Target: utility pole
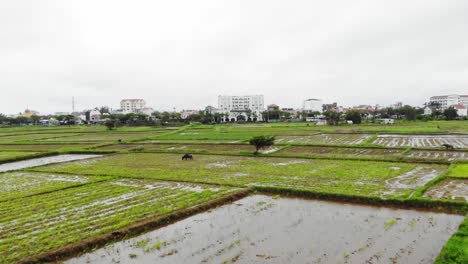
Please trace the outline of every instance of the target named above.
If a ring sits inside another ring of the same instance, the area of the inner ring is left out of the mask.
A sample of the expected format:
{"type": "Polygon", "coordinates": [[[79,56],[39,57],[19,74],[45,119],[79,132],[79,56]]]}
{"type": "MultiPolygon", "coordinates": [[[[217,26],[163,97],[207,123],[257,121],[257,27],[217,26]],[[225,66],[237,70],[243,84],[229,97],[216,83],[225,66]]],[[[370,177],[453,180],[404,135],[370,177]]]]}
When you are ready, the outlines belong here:
{"type": "Polygon", "coordinates": [[[73,95],[72,98],[72,115],[75,111],[75,100],[73,95]]]}

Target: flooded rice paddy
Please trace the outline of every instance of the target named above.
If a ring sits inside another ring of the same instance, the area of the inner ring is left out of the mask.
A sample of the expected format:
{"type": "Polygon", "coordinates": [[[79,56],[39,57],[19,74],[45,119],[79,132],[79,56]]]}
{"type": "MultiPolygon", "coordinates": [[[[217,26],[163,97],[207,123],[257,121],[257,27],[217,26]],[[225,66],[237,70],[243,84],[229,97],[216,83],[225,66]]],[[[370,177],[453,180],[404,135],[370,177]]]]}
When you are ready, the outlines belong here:
{"type": "Polygon", "coordinates": [[[468,148],[468,135],[392,135],[386,134],[388,135],[379,135],[377,139],[372,144],[383,145],[387,147],[442,147],[442,144],[450,144],[457,148],[468,148]]]}
{"type": "Polygon", "coordinates": [[[4,172],[16,170],[33,167],[45,165],[54,163],[58,163],[71,161],[87,159],[92,158],[101,157],[101,155],[95,155],[73,154],[67,154],[65,155],[61,155],[45,157],[37,158],[26,160],[8,163],[0,164],[0,172],[4,172]]]}
{"type": "Polygon", "coordinates": [[[372,136],[369,134],[317,134],[319,135],[305,136],[279,136],[276,138],[276,142],[286,144],[292,143],[297,144],[351,144],[351,145],[364,143],[366,139],[370,138],[372,136]]]}
{"type": "Polygon", "coordinates": [[[191,217],[168,226],[140,236],[110,245],[106,247],[67,261],[66,263],[245,263],[273,263],[432,263],[445,243],[463,220],[463,216],[447,214],[336,203],[323,201],[279,198],[261,195],[254,195],[228,205],[191,217]]]}
{"type": "Polygon", "coordinates": [[[468,201],[468,179],[446,179],[433,186],[427,190],[424,194],[424,196],[429,198],[436,199],[458,200],[461,201],[468,201]]]}

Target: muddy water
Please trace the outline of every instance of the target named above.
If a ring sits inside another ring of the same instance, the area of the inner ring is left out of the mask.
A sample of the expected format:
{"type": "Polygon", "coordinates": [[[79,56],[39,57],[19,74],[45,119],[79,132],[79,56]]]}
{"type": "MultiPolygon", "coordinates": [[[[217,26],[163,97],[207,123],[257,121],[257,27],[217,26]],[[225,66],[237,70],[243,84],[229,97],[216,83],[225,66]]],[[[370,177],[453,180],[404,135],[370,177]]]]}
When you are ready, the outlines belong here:
{"type": "Polygon", "coordinates": [[[248,263],[407,263],[432,263],[442,247],[463,220],[463,216],[363,206],[312,200],[274,198],[261,195],[254,195],[225,206],[189,218],[155,231],[105,247],[96,251],[68,261],[67,263],[248,263]]]}
{"type": "Polygon", "coordinates": [[[72,154],[65,155],[61,155],[46,157],[37,158],[33,159],[26,160],[14,162],[2,164],[0,164],[0,172],[3,172],[27,168],[56,163],[71,161],[86,159],[91,158],[99,157],[102,155],[94,155],[72,154]]]}

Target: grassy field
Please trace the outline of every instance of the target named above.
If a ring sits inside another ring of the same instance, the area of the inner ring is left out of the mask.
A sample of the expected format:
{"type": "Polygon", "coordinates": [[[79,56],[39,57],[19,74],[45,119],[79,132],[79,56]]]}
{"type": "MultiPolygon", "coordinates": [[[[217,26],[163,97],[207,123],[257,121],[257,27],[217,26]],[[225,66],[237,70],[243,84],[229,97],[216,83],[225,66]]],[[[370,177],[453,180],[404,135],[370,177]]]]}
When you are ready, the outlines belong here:
{"type": "Polygon", "coordinates": [[[10,151],[0,151],[0,162],[4,162],[17,160],[22,159],[35,157],[42,153],[38,152],[30,152],[10,151]]]}
{"type": "Polygon", "coordinates": [[[28,256],[35,255],[111,231],[116,230],[145,219],[164,215],[171,212],[201,204],[237,190],[233,188],[160,182],[149,180],[135,180],[121,179],[84,185],[79,187],[66,189],[59,192],[52,192],[40,195],[2,202],[0,213],[1,232],[0,237],[0,263],[9,263],[19,260],[28,256]]]}
{"type": "MultiPolygon", "coordinates": [[[[468,121],[439,121],[435,122],[399,122],[394,125],[378,125],[374,124],[331,126],[316,126],[302,123],[238,124],[214,125],[190,125],[178,128],[124,127],[111,131],[102,126],[78,127],[0,127],[0,163],[55,153],[83,153],[104,152],[105,157],[38,167],[0,174],[0,263],[9,263],[102,236],[145,220],[170,215],[244,190],[336,199],[383,205],[388,204],[451,211],[454,207],[457,212],[468,212],[468,161],[468,150],[446,151],[438,146],[442,133],[466,133],[462,135],[443,136],[463,145],[468,134],[468,121]],[[272,152],[258,155],[253,154],[254,148],[246,143],[253,135],[275,135],[277,140],[272,152]],[[194,161],[181,161],[182,153],[193,153],[194,161]],[[381,137],[392,133],[405,135],[392,135],[396,140],[381,137]]],[[[468,263],[468,235],[466,222],[446,245],[438,259],[438,263],[468,263]]]]}
{"type": "Polygon", "coordinates": [[[449,176],[453,177],[468,178],[468,164],[456,164],[458,165],[454,165],[451,169],[449,173],[449,176]]]}
{"type": "Polygon", "coordinates": [[[3,182],[0,186],[0,202],[3,201],[49,192],[66,188],[73,186],[82,185],[94,181],[103,180],[99,177],[88,177],[76,175],[66,175],[42,173],[26,172],[13,172],[7,173],[0,174],[0,182],[3,182]]]}
{"type": "Polygon", "coordinates": [[[32,169],[38,171],[75,174],[119,176],[200,183],[223,184],[234,186],[269,186],[334,193],[375,197],[406,197],[419,186],[418,181],[419,172],[411,173],[417,169],[422,168],[422,171],[437,171],[434,178],[446,170],[446,166],[438,165],[418,165],[405,163],[378,162],[335,160],[322,160],[275,158],[234,157],[230,156],[202,155],[195,156],[195,161],[184,162],[180,160],[180,155],[140,153],[141,154],[128,154],[114,155],[91,162],[75,162],[64,164],[59,164],[32,169]],[[387,181],[397,176],[410,174],[402,178],[402,183],[395,185],[387,181]]]}

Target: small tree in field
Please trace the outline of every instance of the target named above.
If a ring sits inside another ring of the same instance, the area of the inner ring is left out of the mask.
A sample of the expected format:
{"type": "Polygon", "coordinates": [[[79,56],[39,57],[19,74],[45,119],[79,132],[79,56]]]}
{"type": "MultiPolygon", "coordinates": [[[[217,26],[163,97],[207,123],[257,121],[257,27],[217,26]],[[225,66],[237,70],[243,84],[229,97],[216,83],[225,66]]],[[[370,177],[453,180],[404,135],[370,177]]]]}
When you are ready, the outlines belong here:
{"type": "Polygon", "coordinates": [[[115,128],[116,126],[116,121],[112,119],[107,119],[109,120],[106,120],[104,124],[107,128],[109,130],[111,130],[115,128]]]}
{"type": "Polygon", "coordinates": [[[255,146],[256,149],[255,154],[257,154],[258,153],[260,149],[271,146],[274,144],[275,138],[274,136],[256,136],[249,140],[249,144],[255,146]]]}

